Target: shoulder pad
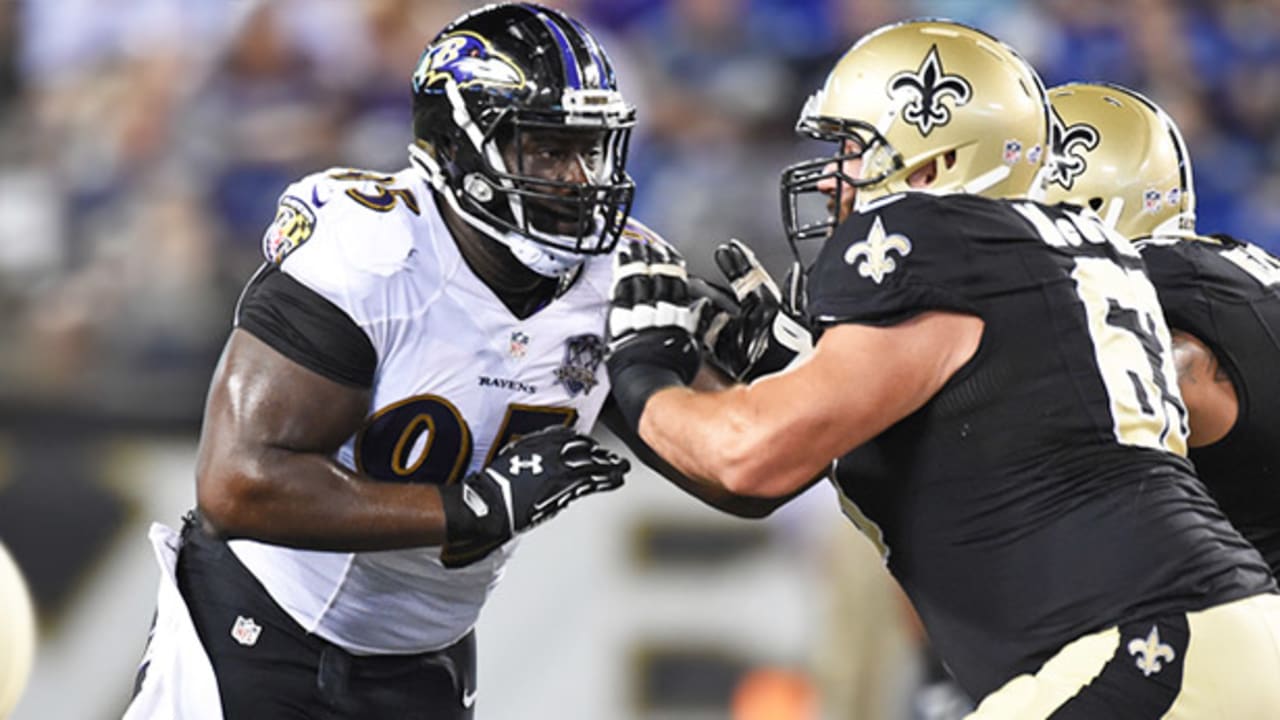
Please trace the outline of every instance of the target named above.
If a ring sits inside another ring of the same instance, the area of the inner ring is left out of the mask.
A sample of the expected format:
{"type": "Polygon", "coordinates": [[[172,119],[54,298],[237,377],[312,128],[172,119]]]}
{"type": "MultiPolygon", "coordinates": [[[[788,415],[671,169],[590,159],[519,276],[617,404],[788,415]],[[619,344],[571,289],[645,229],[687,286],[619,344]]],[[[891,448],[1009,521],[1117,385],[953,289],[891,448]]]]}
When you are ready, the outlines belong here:
{"type": "Polygon", "coordinates": [[[282,264],[305,244],[310,248],[305,254],[323,254],[362,270],[382,275],[390,274],[407,258],[413,245],[413,223],[423,212],[413,188],[399,186],[396,177],[343,168],[335,168],[307,176],[289,185],[279,199],[276,217],[263,238],[263,254],[269,262],[282,264]]]}
{"type": "MultiPolygon", "coordinates": [[[[425,237],[436,231],[430,227],[434,205],[427,199],[425,219],[417,194],[421,189],[412,177],[381,175],[342,168],[310,175],[290,185],[281,196],[277,218],[264,239],[264,251],[269,261],[279,264],[282,270],[356,315],[356,308],[347,306],[379,292],[386,280],[403,272],[415,262],[415,247],[421,234],[425,237]]],[[[425,277],[417,277],[415,283],[427,282],[425,277]]]]}
{"type": "MultiPolygon", "coordinates": [[[[903,192],[899,192],[883,196],[869,201],[855,208],[856,214],[865,214],[874,212],[891,204],[909,197],[908,193],[903,192]]],[[[912,193],[915,195],[922,195],[922,193],[912,193]]]]}
{"type": "Polygon", "coordinates": [[[1132,246],[1140,252],[1156,247],[1169,247],[1178,245],[1181,241],[1179,238],[1163,236],[1146,236],[1132,241],[1132,246]]]}
{"type": "Polygon", "coordinates": [[[886,325],[926,309],[946,309],[976,314],[968,294],[977,295],[981,289],[969,287],[974,278],[970,243],[966,241],[971,229],[963,220],[964,207],[953,213],[952,209],[964,196],[936,196],[918,193],[909,193],[878,199],[842,222],[825,243],[810,273],[810,309],[821,322],[863,322],[886,325]]]}

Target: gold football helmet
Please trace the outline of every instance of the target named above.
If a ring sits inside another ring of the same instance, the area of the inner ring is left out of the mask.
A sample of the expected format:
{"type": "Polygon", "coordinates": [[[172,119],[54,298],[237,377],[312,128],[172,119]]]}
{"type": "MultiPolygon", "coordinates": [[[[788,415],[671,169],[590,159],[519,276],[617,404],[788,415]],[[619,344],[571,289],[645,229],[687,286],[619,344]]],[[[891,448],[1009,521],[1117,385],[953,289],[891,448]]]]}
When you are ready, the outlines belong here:
{"type": "Polygon", "coordinates": [[[915,189],[938,193],[963,192],[995,197],[1027,196],[1044,164],[1049,130],[1048,105],[1043,85],[1032,67],[1004,43],[980,31],[951,21],[908,21],[882,28],[862,38],[841,58],[822,86],[805,104],[796,131],[816,139],[840,143],[835,156],[802,162],[785,170],[782,177],[784,223],[790,240],[824,238],[840,219],[840,193],[855,192],[857,206],[884,195],[915,189]],[[830,187],[834,176],[837,194],[824,219],[807,223],[800,219],[799,200],[804,194],[818,192],[819,182],[830,187]],[[908,179],[921,168],[930,169],[932,181],[924,187],[911,187],[908,179]],[[846,169],[849,160],[862,160],[854,178],[846,169]]]}
{"type": "Polygon", "coordinates": [[[1155,235],[1185,236],[1195,233],[1195,199],[1190,158],[1181,135],[1173,120],[1149,99],[1134,91],[1116,85],[1075,83],[1056,87],[1049,92],[1053,112],[1052,149],[1044,199],[1048,202],[1067,202],[1091,208],[1126,238],[1133,239],[1155,235]]]}

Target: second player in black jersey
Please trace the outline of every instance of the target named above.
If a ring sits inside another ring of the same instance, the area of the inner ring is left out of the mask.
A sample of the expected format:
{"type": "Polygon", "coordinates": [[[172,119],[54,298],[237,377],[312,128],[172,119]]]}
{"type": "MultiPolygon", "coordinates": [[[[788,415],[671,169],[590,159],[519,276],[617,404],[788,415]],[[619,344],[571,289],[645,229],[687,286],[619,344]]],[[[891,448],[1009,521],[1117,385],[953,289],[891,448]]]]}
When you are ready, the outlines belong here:
{"type": "MultiPolygon", "coordinates": [[[[1207,483],[1237,528],[1261,550],[1273,573],[1280,574],[1280,405],[1280,375],[1275,371],[1280,357],[1280,260],[1253,245],[1228,237],[1169,240],[1154,239],[1138,243],[1170,326],[1175,329],[1175,348],[1201,342],[1211,356],[1196,358],[1197,349],[1178,353],[1180,375],[1198,384],[1227,385],[1207,391],[1233,398],[1234,419],[1220,437],[1197,447],[1194,432],[1189,453],[1201,478],[1207,483]],[[1207,371],[1194,375],[1200,367],[1207,371]]],[[[1183,389],[1188,397],[1200,389],[1183,389]]]]}
{"type": "Polygon", "coordinates": [[[1194,233],[1195,195],[1189,155],[1174,121],[1148,99],[1124,87],[1072,83],[1049,93],[1068,138],[1088,135],[1092,142],[1058,149],[1066,171],[1054,177],[1050,197],[1094,207],[1140,249],[1170,328],[1181,393],[1190,411],[1189,455],[1198,473],[1236,527],[1261,550],[1273,573],[1280,573],[1280,402],[1280,373],[1280,261],[1259,247],[1227,236],[1204,236],[1194,233]]]}

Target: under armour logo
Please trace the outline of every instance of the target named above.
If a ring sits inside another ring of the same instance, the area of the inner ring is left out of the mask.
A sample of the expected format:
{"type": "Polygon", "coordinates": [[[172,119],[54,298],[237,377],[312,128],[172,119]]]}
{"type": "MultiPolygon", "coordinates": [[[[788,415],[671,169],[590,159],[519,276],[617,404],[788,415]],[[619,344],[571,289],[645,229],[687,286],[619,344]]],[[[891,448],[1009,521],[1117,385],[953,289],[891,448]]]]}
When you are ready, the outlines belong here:
{"type": "Polygon", "coordinates": [[[1130,655],[1137,656],[1136,665],[1146,677],[1159,672],[1163,669],[1162,659],[1166,662],[1172,662],[1176,657],[1173,648],[1166,644],[1161,643],[1157,628],[1154,624],[1145,639],[1140,638],[1131,640],[1127,645],[1127,649],[1130,655]]]}
{"type": "Polygon", "coordinates": [[[252,619],[242,616],[237,616],[230,634],[238,643],[244,646],[254,646],[258,640],[263,628],[252,619]]]}
{"type": "Polygon", "coordinates": [[[889,251],[895,251],[903,258],[911,252],[912,246],[910,240],[902,234],[886,234],[881,218],[877,215],[866,239],[852,244],[843,256],[846,263],[857,266],[858,273],[863,277],[871,278],[876,284],[880,284],[885,276],[897,268],[897,264],[893,258],[889,256],[889,251]],[[858,265],[860,258],[862,263],[858,265]]]}
{"type": "Polygon", "coordinates": [[[1100,135],[1095,127],[1086,123],[1078,123],[1067,126],[1056,110],[1052,114],[1050,141],[1054,154],[1049,182],[1057,184],[1067,190],[1072,190],[1076,178],[1083,174],[1087,168],[1087,163],[1084,153],[1094,151],[1100,142],[1100,135]]]}
{"type": "Polygon", "coordinates": [[[922,136],[928,136],[934,127],[945,125],[951,120],[951,110],[942,103],[943,98],[950,97],[954,106],[966,105],[972,97],[972,87],[966,79],[959,75],[945,73],[935,43],[916,72],[903,71],[896,74],[890,79],[887,91],[890,97],[896,97],[901,91],[915,96],[904,108],[902,116],[905,121],[916,126],[922,136]]]}
{"type": "Polygon", "coordinates": [[[541,454],[533,453],[528,460],[524,460],[518,455],[511,458],[509,466],[509,471],[511,475],[519,475],[522,470],[528,470],[535,475],[540,475],[543,471],[541,454]]]}

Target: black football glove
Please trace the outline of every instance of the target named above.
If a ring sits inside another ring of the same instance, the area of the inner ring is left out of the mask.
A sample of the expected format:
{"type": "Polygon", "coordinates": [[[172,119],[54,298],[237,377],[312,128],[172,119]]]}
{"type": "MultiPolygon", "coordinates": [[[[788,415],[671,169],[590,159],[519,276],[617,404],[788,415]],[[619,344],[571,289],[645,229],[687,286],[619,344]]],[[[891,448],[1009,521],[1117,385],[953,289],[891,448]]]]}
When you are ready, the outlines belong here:
{"type": "Polygon", "coordinates": [[[613,389],[613,395],[624,415],[635,427],[644,404],[652,393],[665,386],[691,383],[699,368],[701,360],[692,332],[696,320],[691,308],[692,302],[684,260],[673,248],[662,243],[633,239],[616,254],[608,325],[609,347],[606,363],[613,389]]]}
{"type": "Polygon", "coordinates": [[[522,436],[506,445],[483,470],[466,476],[461,482],[441,487],[441,493],[446,519],[446,540],[440,556],[445,567],[461,567],[481,560],[514,536],[551,518],[579,497],[619,487],[631,465],[627,460],[603,448],[593,439],[561,425],[522,436]]]}
{"type": "Polygon", "coordinates": [[[781,290],[748,247],[736,239],[718,247],[714,254],[717,264],[730,285],[738,303],[737,312],[726,310],[720,302],[704,303],[698,326],[700,341],[709,354],[712,362],[736,380],[747,382],[787,367],[796,357],[812,351],[812,336],[806,317],[805,274],[798,263],[793,263],[781,290]]]}

